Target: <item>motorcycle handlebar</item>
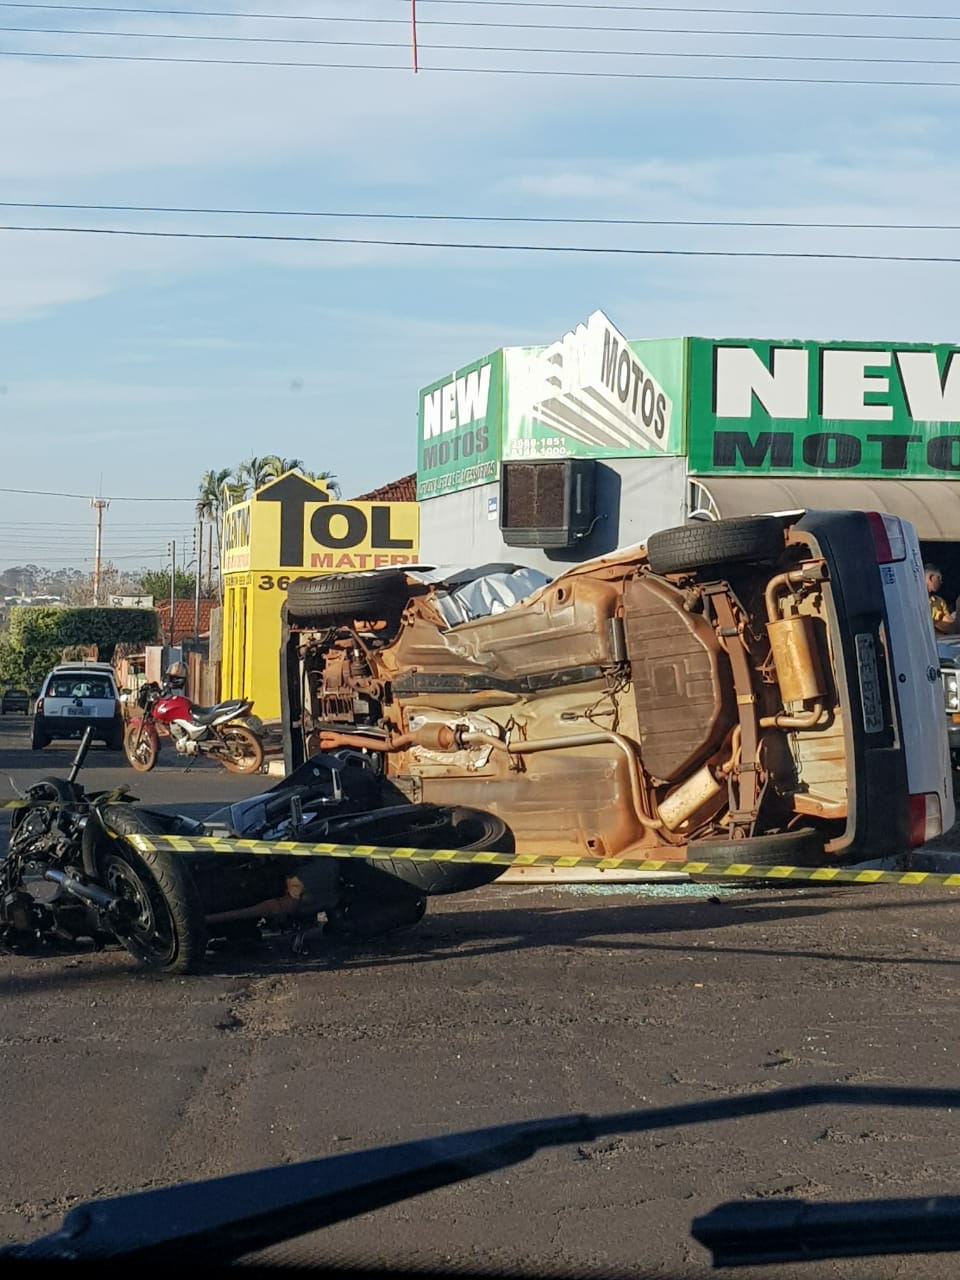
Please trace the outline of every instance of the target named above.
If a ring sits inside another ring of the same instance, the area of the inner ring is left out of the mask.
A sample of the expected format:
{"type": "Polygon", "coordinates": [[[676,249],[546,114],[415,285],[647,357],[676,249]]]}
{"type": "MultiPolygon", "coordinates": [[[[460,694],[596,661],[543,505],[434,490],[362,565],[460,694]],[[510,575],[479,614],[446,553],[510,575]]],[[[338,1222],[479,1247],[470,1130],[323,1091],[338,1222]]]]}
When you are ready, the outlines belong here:
{"type": "Polygon", "coordinates": [[[161,692],[160,686],[155,682],[149,682],[140,687],[137,696],[137,702],[140,707],[145,710],[153,703],[159,699],[161,692]]]}
{"type": "Polygon", "coordinates": [[[67,780],[70,784],[74,783],[84,763],[92,742],[94,730],[92,725],[89,725],[84,732],[69,772],[67,780]]]}

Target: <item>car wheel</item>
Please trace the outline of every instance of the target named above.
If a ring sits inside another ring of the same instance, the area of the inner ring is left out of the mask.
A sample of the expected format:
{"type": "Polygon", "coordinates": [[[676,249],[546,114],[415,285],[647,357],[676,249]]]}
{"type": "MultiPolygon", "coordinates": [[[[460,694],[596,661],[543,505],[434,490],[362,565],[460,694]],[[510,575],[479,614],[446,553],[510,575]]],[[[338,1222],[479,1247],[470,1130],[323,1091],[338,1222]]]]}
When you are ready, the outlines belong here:
{"type": "Polygon", "coordinates": [[[35,725],[31,737],[31,746],[32,750],[41,750],[49,745],[50,739],[48,736],[37,730],[35,725]]]}
{"type": "Polygon", "coordinates": [[[297,579],[290,583],[287,594],[287,610],[289,616],[311,621],[364,618],[368,619],[397,616],[409,597],[409,588],[403,571],[395,570],[368,576],[357,574],[319,577],[312,579],[297,579]]]}
{"type": "Polygon", "coordinates": [[[799,828],[794,830],[751,837],[740,840],[702,840],[690,842],[687,847],[688,859],[692,861],[707,861],[711,863],[735,863],[767,867],[792,865],[808,867],[822,865],[828,862],[824,850],[824,839],[821,833],[812,828],[799,828]]]}
{"type": "Polygon", "coordinates": [[[651,569],[658,574],[689,572],[719,565],[778,559],[784,548],[783,527],[776,517],[759,516],[693,524],[658,531],[650,535],[647,542],[647,556],[651,569]]]}

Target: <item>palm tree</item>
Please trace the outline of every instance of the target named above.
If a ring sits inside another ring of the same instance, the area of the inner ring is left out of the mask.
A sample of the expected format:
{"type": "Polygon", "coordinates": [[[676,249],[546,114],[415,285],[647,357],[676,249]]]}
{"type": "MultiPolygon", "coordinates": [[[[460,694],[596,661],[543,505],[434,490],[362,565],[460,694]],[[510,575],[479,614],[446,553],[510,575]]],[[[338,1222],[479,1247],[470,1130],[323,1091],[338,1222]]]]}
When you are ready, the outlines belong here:
{"type": "Polygon", "coordinates": [[[237,480],[253,493],[281,473],[274,471],[273,466],[275,459],[271,457],[263,457],[251,456],[239,465],[237,469],[237,480]]]}
{"type": "Polygon", "coordinates": [[[325,481],[331,492],[336,496],[340,497],[340,487],[335,474],[329,471],[320,471],[312,472],[307,470],[303,460],[296,458],[282,458],[277,455],[266,455],[261,461],[270,474],[271,478],[276,478],[292,470],[298,471],[308,479],[325,481]]]}
{"type": "Polygon", "coordinates": [[[278,455],[267,455],[263,460],[270,473],[272,478],[276,478],[293,469],[305,474],[305,463],[299,458],[283,458],[278,455]]]}
{"type": "MultiPolygon", "coordinates": [[[[229,468],[206,471],[201,479],[196,506],[196,514],[201,523],[205,518],[214,524],[216,534],[219,588],[219,596],[222,601],[222,524],[224,507],[228,505],[227,494],[228,484],[233,471],[229,468]]],[[[210,567],[208,565],[208,584],[211,578],[210,567]]]]}
{"type": "Polygon", "coordinates": [[[341,498],[341,487],[334,472],[326,470],[322,471],[308,472],[303,473],[309,478],[315,480],[321,480],[325,482],[328,488],[337,498],[341,498]]]}

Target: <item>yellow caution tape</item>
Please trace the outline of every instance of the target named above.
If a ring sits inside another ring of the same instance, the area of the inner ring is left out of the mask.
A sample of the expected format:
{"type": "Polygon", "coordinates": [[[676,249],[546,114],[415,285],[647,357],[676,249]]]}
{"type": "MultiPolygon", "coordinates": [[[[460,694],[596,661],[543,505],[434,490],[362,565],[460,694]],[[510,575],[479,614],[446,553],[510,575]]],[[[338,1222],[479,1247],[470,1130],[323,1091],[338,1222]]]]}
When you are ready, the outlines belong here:
{"type": "Polygon", "coordinates": [[[939,885],[960,888],[960,875],[913,871],[858,870],[836,866],[803,867],[758,865],[742,863],[718,864],[702,861],[669,861],[627,856],[602,858],[572,855],[520,854],[502,852],[374,846],[239,839],[130,834],[122,837],[140,851],[218,854],[297,857],[329,857],[346,859],[395,860],[496,865],[506,867],[550,866],[560,868],[588,868],[599,872],[625,869],[646,872],[674,872],[689,875],[746,880],[802,881],[847,884],[939,885]]]}
{"type": "MultiPolygon", "coordinates": [[[[192,853],[240,854],[273,857],[330,857],[343,859],[386,860],[401,859],[414,862],[439,862],[524,868],[537,866],[590,869],[597,872],[627,870],[642,872],[665,872],[719,879],[794,881],[846,884],[887,884],[903,886],[927,886],[960,887],[960,874],[913,871],[856,870],[839,866],[799,867],[787,865],[768,866],[745,863],[719,864],[703,861],[672,861],[629,856],[599,858],[585,855],[518,854],[505,852],[356,845],[200,837],[132,834],[121,837],[140,851],[192,853]]],[[[26,807],[58,807],[63,801],[22,798],[0,802],[0,809],[18,809],[26,807]]],[[[98,799],[97,806],[129,803],[130,798],[118,790],[98,799]]]]}

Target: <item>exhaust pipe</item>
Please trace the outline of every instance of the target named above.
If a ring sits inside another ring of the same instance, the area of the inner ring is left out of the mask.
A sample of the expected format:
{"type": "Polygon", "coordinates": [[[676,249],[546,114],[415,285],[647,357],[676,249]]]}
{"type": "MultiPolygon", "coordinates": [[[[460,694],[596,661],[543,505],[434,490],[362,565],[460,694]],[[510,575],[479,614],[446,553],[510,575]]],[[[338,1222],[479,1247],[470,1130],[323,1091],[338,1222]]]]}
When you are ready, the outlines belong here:
{"type": "Polygon", "coordinates": [[[47,868],[43,874],[43,878],[57,884],[72,895],[89,904],[105,910],[116,910],[120,903],[121,899],[96,886],[87,885],[64,873],[52,868],[47,868]]]}

